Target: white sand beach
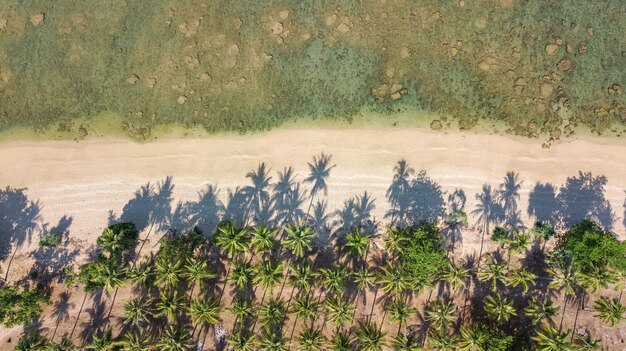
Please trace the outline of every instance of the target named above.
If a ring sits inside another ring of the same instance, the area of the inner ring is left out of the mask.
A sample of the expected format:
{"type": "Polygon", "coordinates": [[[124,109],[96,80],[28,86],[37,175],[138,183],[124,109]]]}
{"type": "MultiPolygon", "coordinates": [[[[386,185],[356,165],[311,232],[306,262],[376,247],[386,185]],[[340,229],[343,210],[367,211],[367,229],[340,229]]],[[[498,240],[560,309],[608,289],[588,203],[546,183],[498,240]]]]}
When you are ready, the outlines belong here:
{"type": "MultiPolygon", "coordinates": [[[[64,215],[73,219],[70,229],[71,236],[89,241],[97,236],[106,224],[109,210],[119,215],[123,207],[142,185],[173,177],[173,195],[175,200],[188,201],[197,200],[198,194],[209,184],[219,187],[222,200],[226,201],[226,188],[247,185],[246,173],[256,168],[260,162],[267,162],[275,181],[277,172],[288,166],[294,167],[299,176],[297,180],[302,181],[308,172],[307,162],[321,152],[332,155],[334,167],[328,180],[328,209],[338,209],[350,197],[367,191],[375,200],[374,217],[381,219],[389,206],[384,194],[392,179],[394,165],[403,158],[417,171],[423,170],[448,193],[462,187],[467,197],[467,212],[474,208],[475,196],[486,183],[497,189],[507,171],[518,172],[522,183],[519,207],[525,225],[532,226],[533,219],[527,216],[528,196],[537,182],[550,183],[557,189],[571,176],[577,176],[580,171],[608,177],[604,197],[609,201],[615,216],[613,230],[622,236],[626,235],[623,219],[626,184],[626,140],[599,138],[586,138],[561,142],[548,149],[541,149],[541,141],[505,136],[455,132],[437,133],[422,129],[382,130],[360,129],[333,130],[311,129],[290,129],[245,136],[217,136],[201,139],[174,139],[141,144],[125,140],[96,139],[83,141],[8,142],[0,145],[0,185],[26,189],[30,199],[39,202],[42,207],[42,221],[52,224],[64,215]]],[[[581,198],[582,204],[589,199],[581,198]]]]}

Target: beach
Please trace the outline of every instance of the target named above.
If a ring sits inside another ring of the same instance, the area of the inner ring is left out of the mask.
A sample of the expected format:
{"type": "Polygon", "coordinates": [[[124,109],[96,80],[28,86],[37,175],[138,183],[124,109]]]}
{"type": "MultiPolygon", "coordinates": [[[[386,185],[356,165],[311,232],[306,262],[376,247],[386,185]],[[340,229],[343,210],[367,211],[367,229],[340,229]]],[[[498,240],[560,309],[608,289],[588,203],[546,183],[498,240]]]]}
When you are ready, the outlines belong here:
{"type": "Polygon", "coordinates": [[[533,219],[527,216],[528,197],[536,183],[550,183],[557,189],[569,177],[578,176],[579,172],[591,172],[593,176],[607,176],[605,197],[615,214],[613,230],[621,236],[625,234],[623,217],[626,182],[626,142],[618,139],[588,138],[561,142],[548,149],[541,149],[541,141],[506,136],[456,132],[436,133],[421,129],[383,130],[359,129],[335,130],[311,129],[291,129],[244,136],[218,136],[201,139],[167,139],[145,144],[124,140],[95,139],[79,142],[66,141],[12,142],[0,144],[0,181],[4,187],[25,188],[30,199],[41,204],[42,221],[52,223],[64,216],[72,217],[71,236],[92,242],[106,225],[110,211],[119,215],[123,207],[140,187],[148,183],[155,184],[167,177],[173,177],[173,197],[175,201],[194,201],[208,184],[219,188],[222,201],[226,201],[227,189],[249,184],[245,175],[264,161],[271,169],[270,173],[276,181],[276,172],[290,166],[294,168],[300,182],[308,175],[307,162],[322,152],[331,155],[335,166],[328,180],[328,208],[333,210],[341,207],[344,201],[365,191],[375,199],[374,217],[382,220],[389,206],[384,195],[392,180],[394,167],[402,158],[418,172],[422,170],[448,194],[459,188],[464,190],[467,199],[466,210],[474,209],[475,197],[485,183],[496,189],[508,171],[518,172],[522,183],[519,207],[524,223],[531,227],[533,219]]]}

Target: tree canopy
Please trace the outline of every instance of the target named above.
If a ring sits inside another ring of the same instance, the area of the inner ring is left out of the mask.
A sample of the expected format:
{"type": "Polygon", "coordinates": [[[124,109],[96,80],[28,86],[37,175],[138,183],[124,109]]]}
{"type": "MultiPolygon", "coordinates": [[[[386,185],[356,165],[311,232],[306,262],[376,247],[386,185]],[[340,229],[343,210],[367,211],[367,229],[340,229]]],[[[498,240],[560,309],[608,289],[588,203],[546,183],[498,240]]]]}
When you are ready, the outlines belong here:
{"type": "Polygon", "coordinates": [[[400,261],[407,272],[418,288],[430,283],[434,278],[438,274],[447,266],[447,260],[441,232],[437,226],[431,222],[422,222],[414,229],[402,229],[399,234],[406,238],[403,245],[396,249],[400,261]]]}

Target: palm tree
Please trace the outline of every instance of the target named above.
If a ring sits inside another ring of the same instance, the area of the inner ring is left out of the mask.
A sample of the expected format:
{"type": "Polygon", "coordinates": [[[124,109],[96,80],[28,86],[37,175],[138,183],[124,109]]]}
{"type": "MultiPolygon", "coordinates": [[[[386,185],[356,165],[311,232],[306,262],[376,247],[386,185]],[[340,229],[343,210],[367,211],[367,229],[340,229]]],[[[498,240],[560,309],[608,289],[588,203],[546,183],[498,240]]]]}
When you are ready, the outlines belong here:
{"type": "Polygon", "coordinates": [[[221,322],[220,313],[221,309],[218,302],[214,300],[208,299],[193,299],[191,305],[188,310],[188,313],[194,325],[194,330],[198,325],[202,325],[206,327],[217,324],[217,323],[221,322]]]}
{"type": "Polygon", "coordinates": [[[470,274],[469,270],[462,265],[455,265],[453,262],[449,261],[447,267],[445,267],[441,275],[440,279],[450,284],[452,291],[457,291],[461,289],[463,290],[467,289],[467,283],[470,278],[470,274]]]}
{"type": "Polygon", "coordinates": [[[335,331],[331,339],[329,340],[328,345],[329,350],[334,351],[352,351],[354,348],[353,344],[349,338],[348,335],[339,331],[335,331]]]}
{"type": "Polygon", "coordinates": [[[594,310],[598,313],[594,315],[600,318],[603,322],[608,324],[614,326],[624,319],[624,314],[626,311],[626,306],[621,304],[618,298],[614,298],[610,299],[603,296],[594,302],[594,310]]]}
{"type": "Polygon", "coordinates": [[[593,271],[586,273],[580,273],[579,276],[581,285],[587,290],[591,291],[592,294],[603,288],[608,288],[610,284],[613,284],[617,282],[618,276],[614,273],[602,268],[598,267],[594,267],[593,271]]]}
{"type": "Polygon", "coordinates": [[[298,264],[289,267],[290,273],[289,279],[292,286],[297,288],[301,292],[306,292],[312,287],[313,281],[318,275],[317,273],[313,271],[311,261],[305,261],[298,264]]]}
{"type": "Polygon", "coordinates": [[[38,333],[29,333],[24,335],[19,339],[17,344],[14,351],[45,351],[49,350],[49,340],[42,336],[38,333]]]}
{"type": "Polygon", "coordinates": [[[174,260],[174,258],[160,258],[155,261],[156,275],[155,282],[157,285],[161,285],[166,288],[170,288],[176,286],[180,280],[180,279],[183,274],[182,261],[179,259],[174,260]]]}
{"type": "Polygon", "coordinates": [[[402,268],[395,265],[391,263],[387,263],[387,266],[381,267],[381,271],[377,279],[378,283],[382,286],[382,290],[386,293],[392,296],[396,297],[412,288],[413,284],[402,268]]]}
{"type": "Polygon", "coordinates": [[[255,342],[254,335],[245,331],[240,331],[229,336],[226,341],[232,351],[254,351],[256,350],[255,346],[255,342]]]}
{"type": "Polygon", "coordinates": [[[532,319],[533,324],[540,324],[545,318],[550,326],[555,326],[552,318],[558,314],[559,308],[553,305],[552,301],[546,298],[542,300],[533,297],[533,298],[529,303],[524,309],[524,315],[532,319]]]}
{"type": "Polygon", "coordinates": [[[352,323],[355,304],[354,302],[347,302],[340,298],[336,296],[326,298],[324,302],[324,306],[326,314],[331,321],[335,326],[336,329],[340,329],[347,324],[352,323]]]}
{"type": "Polygon", "coordinates": [[[149,351],[153,349],[149,336],[145,334],[134,332],[130,333],[124,333],[123,338],[115,342],[116,346],[120,349],[115,350],[128,351],[149,351]]]}
{"type": "Polygon", "coordinates": [[[248,244],[250,241],[250,237],[247,229],[239,229],[231,221],[227,221],[220,224],[214,238],[215,244],[219,247],[222,254],[227,253],[230,259],[232,259],[236,256],[248,250],[248,244]]]}
{"type": "Polygon", "coordinates": [[[85,348],[89,350],[104,351],[112,351],[116,349],[116,345],[113,341],[112,334],[112,330],[107,328],[104,332],[100,332],[93,336],[92,343],[85,348]]]}
{"type": "Polygon", "coordinates": [[[345,236],[343,246],[345,250],[348,255],[358,259],[364,256],[368,249],[370,241],[370,235],[360,232],[359,228],[355,228],[345,236]]]}
{"type": "Polygon", "coordinates": [[[491,282],[491,290],[495,292],[498,282],[506,284],[506,274],[508,269],[506,263],[499,263],[493,256],[489,256],[487,263],[485,266],[479,268],[477,275],[478,280],[482,282],[491,282]]]}
{"type": "MultiPolygon", "coordinates": [[[[73,343],[71,339],[67,333],[62,336],[61,341],[53,346],[53,350],[56,351],[76,351],[79,349],[73,343]]],[[[124,348],[124,345],[121,346],[122,351],[147,351],[149,350],[141,349],[136,349],[124,348]]],[[[45,350],[48,351],[50,350],[45,350]]]]}
{"type": "Polygon", "coordinates": [[[369,267],[367,265],[363,265],[357,269],[352,272],[353,279],[357,286],[359,290],[359,294],[363,294],[363,304],[366,305],[366,289],[373,287],[376,283],[376,277],[369,267]]]}
{"type": "Polygon", "coordinates": [[[292,309],[296,316],[305,320],[313,321],[317,315],[318,311],[319,305],[309,294],[303,294],[303,295],[296,297],[292,309]]]}
{"type": "Polygon", "coordinates": [[[258,342],[258,346],[257,351],[287,351],[286,341],[280,334],[271,332],[270,330],[265,329],[261,335],[258,342]]]}
{"type": "Polygon", "coordinates": [[[402,328],[406,326],[408,319],[413,315],[417,313],[417,311],[415,308],[411,307],[399,300],[395,300],[386,306],[386,309],[390,316],[391,320],[398,323],[398,334],[400,334],[402,328]]]}
{"type": "Polygon", "coordinates": [[[435,329],[439,330],[443,332],[451,325],[455,323],[459,318],[458,314],[457,307],[452,301],[439,299],[429,303],[426,310],[426,320],[433,325],[435,329]]]}
{"type": "Polygon", "coordinates": [[[511,317],[516,314],[516,310],[513,306],[513,301],[509,301],[507,298],[503,298],[499,292],[494,295],[490,295],[486,297],[484,308],[487,313],[498,323],[503,323],[508,322],[511,317]]]}
{"type": "Polygon", "coordinates": [[[531,339],[536,342],[536,349],[539,351],[572,351],[576,349],[573,344],[567,341],[568,336],[570,331],[563,333],[550,326],[547,326],[537,331],[537,335],[531,339]]]}
{"type": "Polygon", "coordinates": [[[143,298],[136,298],[129,300],[124,303],[124,323],[132,326],[139,327],[142,323],[147,321],[151,314],[149,310],[150,301],[143,298]]]}
{"type": "Polygon", "coordinates": [[[253,229],[251,241],[251,245],[255,253],[260,253],[265,256],[272,253],[273,251],[278,245],[274,238],[279,230],[275,228],[270,228],[265,225],[261,225],[263,226],[258,226],[253,229]]]}
{"type": "Polygon", "coordinates": [[[322,286],[328,293],[333,294],[342,292],[344,288],[346,283],[347,273],[344,267],[335,264],[332,268],[324,268],[320,269],[321,276],[323,276],[322,286]]]}
{"type": "Polygon", "coordinates": [[[385,344],[384,341],[386,333],[384,332],[373,323],[364,323],[359,325],[357,332],[358,349],[361,351],[382,351],[385,344]]]}
{"type": "Polygon", "coordinates": [[[548,223],[537,221],[534,226],[532,232],[535,238],[540,240],[543,242],[542,247],[542,251],[545,251],[545,246],[548,240],[556,234],[554,228],[548,223]]]}
{"type": "Polygon", "coordinates": [[[126,278],[127,274],[127,270],[120,264],[116,263],[112,260],[108,260],[102,264],[97,265],[96,271],[97,269],[96,275],[98,283],[104,290],[105,292],[110,293],[121,286],[126,278]]]}
{"type": "Polygon", "coordinates": [[[402,250],[405,244],[408,239],[404,232],[405,229],[387,227],[387,232],[383,239],[385,246],[385,252],[391,255],[395,254],[399,254],[402,250]]]}
{"type": "Polygon", "coordinates": [[[284,246],[290,250],[293,255],[299,258],[304,257],[306,253],[312,249],[312,244],[313,240],[317,234],[314,231],[312,227],[308,226],[290,226],[285,229],[287,233],[287,237],[284,241],[284,246]]]}
{"type": "Polygon", "coordinates": [[[212,279],[218,277],[217,273],[212,271],[208,269],[208,265],[207,261],[198,259],[194,257],[189,257],[187,259],[183,275],[192,285],[189,295],[190,299],[192,297],[196,284],[197,284],[207,279],[212,279]]]}
{"type": "Polygon", "coordinates": [[[114,231],[108,226],[103,232],[97,239],[97,245],[106,253],[108,253],[109,257],[119,253],[128,246],[127,240],[124,240],[126,236],[124,230],[114,231]]]}
{"type": "Polygon", "coordinates": [[[283,277],[283,266],[282,262],[277,262],[271,259],[260,263],[255,267],[255,274],[252,280],[254,284],[261,284],[264,291],[264,299],[266,290],[273,291],[274,286],[278,284],[283,277]]]}
{"type": "Polygon", "coordinates": [[[601,344],[601,340],[592,338],[592,337],[588,335],[584,336],[582,335],[577,335],[576,337],[575,346],[577,350],[582,351],[596,351],[601,350],[602,345],[601,344]]]}
{"type": "Polygon", "coordinates": [[[157,345],[160,351],[187,351],[192,349],[194,345],[192,338],[184,328],[181,328],[170,325],[163,334],[160,339],[157,345]]]}
{"type": "Polygon", "coordinates": [[[247,300],[240,298],[234,299],[229,310],[236,318],[241,321],[241,324],[244,324],[246,320],[252,316],[254,311],[251,303],[247,300]]]}
{"type": "Polygon", "coordinates": [[[318,329],[306,328],[299,335],[298,341],[300,345],[299,350],[302,351],[317,351],[321,350],[323,342],[325,344],[326,339],[322,333],[322,331],[318,329]]]}
{"type": "Polygon", "coordinates": [[[523,293],[525,294],[528,292],[530,285],[535,285],[535,281],[537,277],[534,273],[530,272],[523,268],[518,270],[514,270],[509,274],[508,279],[507,285],[514,287],[521,285],[523,286],[523,293]]]}
{"type": "Polygon", "coordinates": [[[509,261],[510,261],[512,254],[519,254],[525,252],[530,244],[530,236],[526,234],[518,232],[515,233],[512,239],[508,241],[508,247],[507,249],[509,257],[509,261]]]}
{"type": "Polygon", "coordinates": [[[254,270],[248,262],[236,260],[231,265],[231,271],[228,281],[236,285],[240,289],[244,289],[253,281],[254,277],[254,270]]]}
{"type": "Polygon", "coordinates": [[[164,291],[160,291],[160,298],[156,305],[157,316],[162,317],[166,317],[169,322],[174,321],[178,312],[180,311],[183,306],[183,296],[179,296],[177,290],[167,295],[164,291]]]}
{"type": "Polygon", "coordinates": [[[436,331],[431,331],[429,334],[429,342],[432,349],[440,351],[457,351],[457,345],[458,337],[455,335],[450,335],[447,333],[436,331]]]}
{"type": "Polygon", "coordinates": [[[333,156],[322,153],[317,157],[313,157],[313,163],[308,163],[309,168],[310,172],[308,177],[304,179],[304,183],[313,183],[310,192],[310,196],[311,198],[309,207],[307,211],[307,216],[314,200],[315,195],[320,191],[324,191],[325,196],[327,193],[327,185],[326,181],[330,174],[331,169],[335,167],[335,165],[330,165],[332,157],[333,156]]]}
{"type": "Polygon", "coordinates": [[[277,299],[271,298],[267,304],[262,305],[259,309],[259,315],[264,326],[268,329],[275,330],[282,325],[286,317],[285,301],[281,299],[277,299]]]}
{"type": "Polygon", "coordinates": [[[479,254],[479,260],[482,255],[485,234],[489,233],[489,225],[493,222],[499,222],[501,219],[501,207],[495,199],[496,194],[495,194],[490,185],[484,184],[480,194],[476,194],[476,198],[478,202],[475,209],[471,213],[478,216],[476,224],[477,225],[483,228],[481,240],[481,248],[479,254]]]}
{"type": "Polygon", "coordinates": [[[460,329],[460,339],[457,344],[458,350],[461,351],[489,351],[485,349],[486,335],[477,328],[467,328],[462,326],[460,329]]]}
{"type": "Polygon", "coordinates": [[[135,284],[140,286],[144,288],[152,285],[153,271],[154,266],[149,262],[142,262],[138,265],[137,265],[129,271],[129,279],[135,284]]]}
{"type": "Polygon", "coordinates": [[[579,279],[580,275],[578,271],[575,267],[570,265],[564,269],[548,269],[547,272],[552,276],[552,280],[548,286],[550,289],[557,290],[564,290],[565,295],[562,315],[559,330],[561,329],[563,322],[569,297],[576,295],[581,286],[579,279]]]}
{"type": "Polygon", "coordinates": [[[400,333],[395,336],[391,343],[391,347],[392,347],[394,351],[421,351],[423,350],[419,345],[417,341],[414,337],[410,337],[400,333]]]}

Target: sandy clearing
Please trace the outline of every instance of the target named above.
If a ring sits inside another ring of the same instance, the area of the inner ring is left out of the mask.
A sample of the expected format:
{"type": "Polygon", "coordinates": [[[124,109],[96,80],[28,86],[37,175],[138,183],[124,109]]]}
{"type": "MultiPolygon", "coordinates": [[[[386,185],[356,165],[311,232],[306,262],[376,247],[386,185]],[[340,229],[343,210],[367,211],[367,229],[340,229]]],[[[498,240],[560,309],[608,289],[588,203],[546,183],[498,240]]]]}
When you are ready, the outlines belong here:
{"type": "Polygon", "coordinates": [[[225,189],[248,184],[245,174],[264,161],[272,168],[272,176],[287,166],[293,166],[299,174],[298,180],[302,181],[308,171],[307,162],[321,152],[331,154],[337,167],[330,173],[328,203],[330,209],[339,209],[345,200],[366,190],[376,198],[374,216],[381,219],[388,208],[385,192],[391,181],[393,168],[399,159],[406,159],[415,170],[423,169],[448,192],[462,187],[468,198],[466,209],[473,209],[476,195],[486,183],[496,188],[508,171],[517,171],[523,181],[520,206],[526,225],[533,223],[526,215],[529,193],[537,182],[550,182],[558,188],[570,176],[577,175],[579,171],[590,171],[595,175],[605,175],[608,179],[605,195],[615,213],[614,230],[623,236],[625,228],[622,222],[626,184],[626,140],[588,138],[562,142],[547,150],[542,149],[540,141],[504,136],[456,132],[436,133],[421,129],[383,130],[363,129],[332,130],[314,129],[289,129],[248,136],[217,136],[201,139],[163,140],[147,144],[139,144],[124,140],[93,139],[78,143],[69,141],[15,142],[0,144],[0,186],[27,187],[29,197],[42,203],[43,220],[52,224],[64,215],[73,217],[70,235],[91,241],[105,224],[110,210],[118,214],[141,185],[173,175],[175,200],[195,200],[207,184],[219,185],[223,201],[227,195],[225,189]]]}

